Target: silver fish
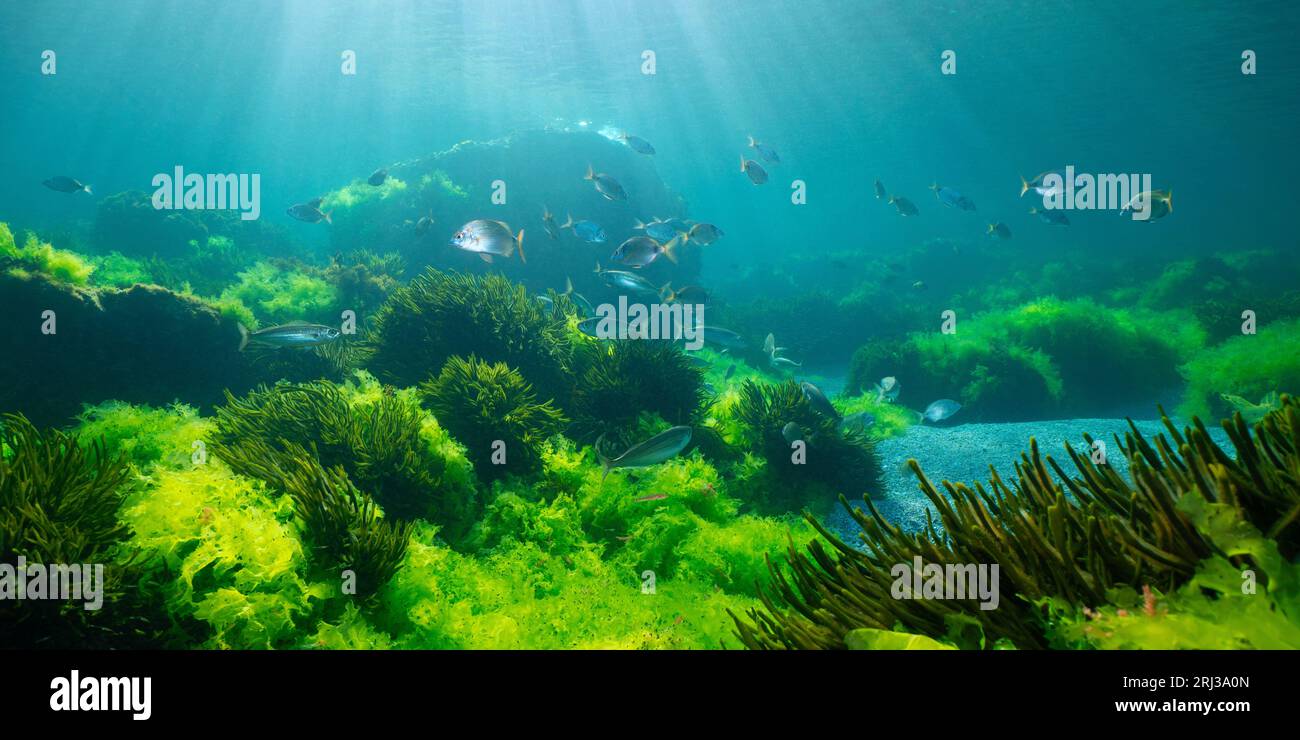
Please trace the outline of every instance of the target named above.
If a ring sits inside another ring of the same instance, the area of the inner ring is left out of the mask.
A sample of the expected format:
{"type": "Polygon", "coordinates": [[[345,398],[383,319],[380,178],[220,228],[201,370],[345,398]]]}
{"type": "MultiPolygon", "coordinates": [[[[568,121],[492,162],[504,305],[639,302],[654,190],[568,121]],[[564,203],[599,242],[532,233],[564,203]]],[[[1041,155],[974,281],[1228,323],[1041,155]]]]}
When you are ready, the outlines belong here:
{"type": "Polygon", "coordinates": [[[922,414],[922,418],[931,422],[938,422],[951,417],[961,409],[961,404],[950,399],[940,399],[930,404],[922,414]]]}
{"type": "Polygon", "coordinates": [[[478,254],[486,262],[491,263],[493,255],[509,258],[518,249],[521,261],[526,264],[526,258],[522,247],[524,234],[522,229],[515,236],[508,225],[501,221],[478,219],[466,223],[452,238],[450,243],[457,248],[478,254]]]}
{"type": "Polygon", "coordinates": [[[775,150],[771,147],[765,144],[759,142],[752,136],[748,136],[748,145],[755,150],[764,161],[775,164],[780,163],[780,158],[775,150]]]}
{"type": "Polygon", "coordinates": [[[639,236],[630,238],[623,242],[611,256],[611,260],[630,267],[637,268],[643,267],[653,262],[661,255],[667,257],[670,262],[676,263],[677,259],[675,251],[681,239],[677,236],[663,244],[647,236],[639,236]]]}
{"type": "Polygon", "coordinates": [[[706,223],[697,223],[692,225],[687,235],[689,240],[701,245],[707,246],[725,235],[721,229],[712,224],[706,223]]]}
{"type": "Polygon", "coordinates": [[[250,343],[254,343],[283,348],[307,348],[326,344],[339,338],[340,331],[332,327],[302,322],[291,323],[250,332],[242,323],[238,325],[241,337],[239,351],[243,352],[250,343]]]}
{"type": "Polygon", "coordinates": [[[1020,177],[1022,185],[1020,193],[1021,198],[1032,189],[1041,196],[1052,197],[1064,193],[1064,185],[1065,173],[1060,170],[1042,172],[1031,180],[1020,177]],[[1048,186],[1043,181],[1050,175],[1057,175],[1059,182],[1054,185],[1048,186]]]}
{"type": "Polygon", "coordinates": [[[1146,220],[1149,224],[1172,213],[1172,194],[1170,190],[1153,190],[1135,195],[1121,210],[1121,214],[1130,215],[1150,208],[1146,220]]]}
{"type": "Polygon", "coordinates": [[[747,159],[741,156],[741,172],[747,175],[753,184],[758,185],[766,183],[768,179],[768,175],[763,167],[752,160],[747,159]]]}
{"type": "Polygon", "coordinates": [[[678,232],[670,223],[662,220],[657,219],[647,223],[643,223],[638,220],[635,222],[634,229],[643,231],[649,236],[661,242],[669,240],[676,236],[678,232]]]}
{"type": "Polygon", "coordinates": [[[813,384],[804,380],[800,384],[803,394],[813,409],[817,412],[833,419],[838,420],[842,418],[840,414],[822,391],[813,384]]]}
{"type": "Polygon", "coordinates": [[[840,422],[839,426],[841,433],[846,433],[861,434],[875,424],[875,416],[866,411],[862,411],[843,417],[840,422]]]}
{"type": "Polygon", "coordinates": [[[690,426],[676,426],[633,446],[615,458],[607,458],[599,451],[604,434],[596,440],[595,449],[603,468],[602,481],[613,468],[633,468],[650,466],[672,458],[682,451],[691,442],[692,430],[690,426]]]}
{"type": "Polygon", "coordinates": [[[702,334],[703,341],[730,349],[743,349],[748,346],[747,342],[736,332],[720,327],[701,326],[697,328],[702,334]]]}
{"type": "Polygon", "coordinates": [[[643,278],[631,273],[623,271],[602,269],[598,262],[594,272],[609,286],[616,289],[627,290],[640,294],[652,294],[658,296],[659,290],[643,278]]]}
{"type": "Polygon", "coordinates": [[[620,137],[633,151],[645,155],[655,155],[655,148],[647,141],[640,137],[624,133],[620,137]]]}
{"type": "Polygon", "coordinates": [[[591,180],[599,193],[608,200],[627,200],[627,194],[619,182],[610,175],[603,173],[595,173],[590,164],[584,179],[591,180]]]}

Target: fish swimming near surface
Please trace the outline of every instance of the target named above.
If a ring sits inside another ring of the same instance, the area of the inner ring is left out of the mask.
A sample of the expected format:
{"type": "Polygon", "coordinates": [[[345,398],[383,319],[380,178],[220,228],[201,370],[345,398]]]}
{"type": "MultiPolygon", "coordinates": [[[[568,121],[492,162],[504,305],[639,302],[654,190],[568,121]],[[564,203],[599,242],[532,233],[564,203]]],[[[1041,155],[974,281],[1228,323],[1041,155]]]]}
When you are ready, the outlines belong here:
{"type": "Polygon", "coordinates": [[[1027,180],[1020,175],[1021,185],[1020,196],[1022,197],[1031,189],[1041,196],[1050,197],[1063,193],[1065,173],[1061,170],[1054,170],[1041,173],[1031,180],[1027,180]],[[1050,175],[1057,175],[1060,179],[1059,184],[1048,186],[1043,181],[1050,175]]]}
{"type": "Polygon", "coordinates": [[[608,174],[595,172],[590,164],[584,179],[592,181],[597,191],[608,200],[627,201],[627,193],[618,181],[608,174]]]}
{"type": "Polygon", "coordinates": [[[280,348],[308,348],[323,345],[338,339],[341,333],[338,329],[322,325],[302,322],[293,322],[263,329],[251,333],[242,323],[237,325],[241,336],[239,351],[244,351],[249,344],[258,344],[280,348]]]}
{"type": "Polygon", "coordinates": [[[615,251],[611,256],[611,260],[629,267],[640,268],[652,263],[661,255],[673,263],[678,262],[675,251],[681,240],[680,236],[676,237],[663,244],[647,236],[637,236],[625,240],[615,251]]]}
{"type": "Polygon", "coordinates": [[[706,289],[698,286],[686,286],[680,289],[674,290],[670,281],[660,289],[660,297],[667,303],[680,302],[694,304],[707,304],[709,300],[709,294],[706,289]]]}
{"type": "Polygon", "coordinates": [[[327,223],[333,224],[329,213],[322,212],[320,208],[323,198],[317,198],[306,203],[296,204],[287,209],[286,213],[293,218],[308,223],[318,223],[323,220],[327,223]]]}
{"type": "Polygon", "coordinates": [[[1005,223],[999,222],[989,224],[985,235],[996,236],[1000,239],[1004,240],[1008,240],[1012,238],[1011,232],[1009,228],[1005,223]]]}
{"type": "Polygon", "coordinates": [[[804,396],[815,411],[821,414],[837,421],[841,419],[842,415],[836,410],[831,402],[819,388],[810,382],[804,381],[799,384],[804,396]]]}
{"type": "Polygon", "coordinates": [[[1149,203],[1149,214],[1145,221],[1153,222],[1172,213],[1172,194],[1170,190],[1153,190],[1136,194],[1121,210],[1121,214],[1130,215],[1140,211],[1149,203]]]}
{"type": "Polygon", "coordinates": [[[705,223],[694,223],[687,234],[689,240],[701,245],[706,246],[716,241],[725,235],[722,230],[713,224],[705,223]]]}
{"type": "Polygon", "coordinates": [[[917,208],[911,201],[904,197],[890,195],[888,203],[895,206],[898,213],[903,216],[917,216],[919,212],[917,208]]]}
{"type": "Polygon", "coordinates": [[[579,238],[589,243],[602,243],[606,241],[606,233],[600,225],[590,220],[573,221],[571,214],[566,217],[566,223],[559,228],[564,229],[569,229],[579,238]]]}
{"type": "Polygon", "coordinates": [[[781,161],[779,156],[773,148],[765,144],[759,142],[752,136],[748,136],[748,146],[756,151],[761,158],[768,163],[777,164],[781,161]]]}
{"type": "Polygon", "coordinates": [[[741,159],[741,172],[747,175],[751,182],[756,185],[760,185],[766,183],[768,179],[768,175],[763,167],[757,163],[742,156],[741,159]]]}
{"type": "Polygon", "coordinates": [[[58,192],[69,193],[84,192],[88,194],[93,194],[90,187],[73,178],[65,176],[55,176],[41,182],[45,187],[58,192]]]}
{"type": "Polygon", "coordinates": [[[521,262],[527,264],[523,248],[524,230],[520,230],[517,235],[513,234],[509,226],[503,222],[494,220],[478,219],[467,223],[453,235],[450,243],[457,248],[478,254],[485,262],[491,264],[494,255],[509,258],[518,249],[521,262]]]}
{"type": "Polygon", "coordinates": [[[923,421],[938,422],[950,418],[962,408],[961,404],[951,399],[942,399],[932,402],[921,414],[923,421]]]}
{"type": "Polygon", "coordinates": [[[619,138],[623,141],[635,152],[645,155],[655,155],[655,148],[647,141],[640,137],[624,133],[619,138]]]}
{"type": "Polygon", "coordinates": [[[635,221],[634,229],[644,231],[645,234],[661,242],[674,238],[680,232],[672,224],[666,221],[656,219],[648,223],[643,223],[639,220],[635,221]]]}
{"type": "Polygon", "coordinates": [[[594,447],[603,469],[602,480],[615,468],[634,468],[645,467],[663,462],[675,456],[689,445],[692,435],[692,429],[688,426],[675,426],[631,447],[622,454],[614,458],[606,458],[600,450],[603,434],[597,440],[594,447]]]}
{"type": "Polygon", "coordinates": [[[876,179],[874,183],[875,197],[879,200],[887,200],[887,195],[886,190],[882,183],[879,179],[876,179]]]}
{"type": "Polygon", "coordinates": [[[381,168],[372,173],[367,180],[367,184],[374,186],[382,186],[386,181],[388,177],[387,169],[381,168]]]}
{"type": "Polygon", "coordinates": [[[595,272],[607,286],[617,289],[631,291],[636,294],[659,295],[659,290],[645,279],[635,274],[624,271],[603,269],[597,262],[595,272]]]}
{"type": "Polygon", "coordinates": [[[1037,215],[1041,221],[1048,224],[1066,226],[1070,225],[1069,219],[1061,209],[1040,209],[1032,206],[1029,212],[1032,215],[1037,215]]]}

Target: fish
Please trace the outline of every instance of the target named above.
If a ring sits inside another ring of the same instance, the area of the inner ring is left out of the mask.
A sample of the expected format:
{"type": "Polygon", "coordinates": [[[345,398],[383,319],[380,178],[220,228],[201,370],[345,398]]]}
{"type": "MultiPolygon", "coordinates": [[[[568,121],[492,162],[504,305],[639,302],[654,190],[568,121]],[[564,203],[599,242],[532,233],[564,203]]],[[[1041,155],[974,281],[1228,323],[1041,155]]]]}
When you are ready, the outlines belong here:
{"type": "Polygon", "coordinates": [[[602,481],[614,468],[634,468],[645,467],[659,463],[674,457],[689,445],[692,435],[692,429],[688,426],[675,426],[631,447],[615,458],[607,458],[599,451],[604,434],[596,440],[595,447],[596,454],[602,465],[602,481]]]}
{"type": "Polygon", "coordinates": [[[579,238],[589,243],[602,243],[606,241],[606,233],[600,225],[592,221],[586,220],[574,221],[569,214],[566,219],[566,223],[559,228],[564,229],[570,229],[579,238]]]}
{"type": "Polygon", "coordinates": [[[747,175],[752,183],[756,185],[760,185],[766,183],[768,179],[767,173],[758,163],[741,156],[741,172],[747,175]]]}
{"type": "Polygon", "coordinates": [[[681,231],[686,231],[676,229],[668,222],[657,219],[648,223],[643,223],[639,220],[635,221],[634,229],[643,231],[649,236],[661,242],[674,238],[681,231]]]}
{"type": "Polygon", "coordinates": [[[558,226],[553,215],[548,208],[544,206],[544,211],[542,216],[544,228],[549,237],[553,240],[557,240],[561,227],[558,226]]]}
{"type": "Polygon", "coordinates": [[[467,223],[453,235],[450,243],[457,248],[478,254],[485,262],[491,264],[494,255],[509,258],[518,250],[521,262],[527,264],[523,248],[524,230],[520,230],[517,235],[513,234],[509,226],[503,222],[494,220],[477,219],[467,223]]]}
{"type": "Polygon", "coordinates": [[[900,215],[907,216],[914,216],[919,214],[917,207],[909,200],[903,197],[890,195],[888,202],[890,204],[895,205],[897,211],[900,215]]]}
{"type": "Polygon", "coordinates": [[[598,339],[603,338],[597,335],[597,327],[602,318],[598,316],[594,316],[582,320],[578,322],[577,327],[580,332],[587,336],[598,339]]]}
{"type": "Polygon", "coordinates": [[[941,203],[947,207],[972,211],[976,210],[973,201],[953,188],[941,186],[936,183],[931,185],[931,189],[935,192],[936,197],[941,203]]]}
{"type": "Polygon", "coordinates": [[[723,380],[728,380],[735,374],[736,366],[733,362],[727,369],[724,375],[723,380]]]}
{"type": "Polygon", "coordinates": [[[84,192],[88,194],[93,194],[90,187],[73,178],[65,176],[55,176],[41,182],[45,187],[59,192],[68,193],[84,192]]]}
{"type": "Polygon", "coordinates": [[[865,411],[844,416],[840,422],[839,427],[841,434],[861,434],[874,425],[876,420],[874,415],[865,411]]]}
{"type": "Polygon", "coordinates": [[[430,214],[422,217],[417,221],[415,230],[417,235],[423,235],[428,232],[431,227],[435,224],[435,220],[430,214]]]}
{"type": "Polygon", "coordinates": [[[725,235],[722,230],[713,224],[705,223],[694,223],[687,234],[689,240],[701,245],[706,246],[716,241],[725,235]]]}
{"type": "Polygon", "coordinates": [[[549,309],[553,307],[554,301],[550,297],[543,295],[539,295],[534,298],[546,308],[549,309]]]}
{"type": "Polygon", "coordinates": [[[651,494],[638,497],[632,500],[635,502],[645,502],[663,500],[667,499],[669,495],[660,493],[661,494],[651,494]]]}
{"type": "Polygon", "coordinates": [[[571,280],[566,275],[566,280],[565,291],[561,294],[568,297],[575,303],[582,315],[590,315],[595,314],[594,308],[586,298],[574,290],[571,280]]]}
{"type": "Polygon", "coordinates": [[[1132,214],[1143,209],[1144,205],[1149,202],[1149,214],[1145,221],[1153,222],[1172,213],[1172,192],[1168,190],[1153,190],[1136,194],[1121,210],[1121,214],[1132,214]]]}
{"type": "Polygon", "coordinates": [[[912,283],[912,288],[916,290],[923,290],[927,289],[927,284],[923,281],[919,280],[912,283]]]}
{"type": "Polygon", "coordinates": [[[624,133],[619,138],[623,141],[634,151],[640,154],[647,155],[653,155],[656,153],[654,147],[647,141],[640,137],[624,133]]]}
{"type": "Polygon", "coordinates": [[[322,202],[322,198],[317,198],[306,203],[296,204],[287,209],[286,214],[298,220],[309,223],[318,223],[323,220],[327,223],[333,224],[330,215],[331,214],[320,211],[320,206],[322,202]]]}
{"type": "Polygon", "coordinates": [[[1008,226],[1001,222],[989,224],[986,234],[991,236],[995,235],[1004,241],[1012,238],[1011,232],[1008,226]]]}
{"type": "Polygon", "coordinates": [[[886,190],[879,178],[874,181],[875,198],[879,200],[885,200],[887,196],[886,190]]]}
{"type": "Polygon", "coordinates": [[[784,439],[789,443],[793,443],[803,438],[803,431],[797,423],[793,422],[789,422],[782,427],[781,433],[784,439]]]}
{"type": "Polygon", "coordinates": [[[672,263],[676,263],[677,259],[675,251],[680,241],[680,237],[675,237],[664,245],[647,236],[639,236],[627,239],[619,246],[611,256],[612,261],[634,268],[640,268],[652,263],[662,254],[672,263]]]}
{"type": "Polygon", "coordinates": [[[597,263],[595,272],[608,286],[616,289],[629,290],[635,293],[659,296],[659,292],[657,288],[641,277],[629,272],[604,269],[597,263]]]}
{"type": "Polygon", "coordinates": [[[1221,393],[1220,397],[1226,402],[1233,407],[1234,411],[1241,414],[1243,420],[1249,424],[1255,424],[1270,412],[1280,407],[1280,395],[1275,391],[1271,391],[1263,396],[1258,404],[1253,404],[1243,397],[1231,394],[1221,393]]]}
{"type": "Polygon", "coordinates": [[[1070,225],[1070,221],[1063,211],[1059,209],[1039,209],[1032,206],[1029,212],[1032,215],[1036,215],[1045,223],[1053,225],[1061,225],[1066,226],[1070,225]]]}
{"type": "Polygon", "coordinates": [[[373,186],[382,186],[389,176],[385,168],[381,168],[374,171],[367,180],[367,183],[373,186]]]}
{"type": "Polygon", "coordinates": [[[688,362],[695,367],[703,368],[707,368],[711,366],[711,364],[707,359],[695,355],[687,354],[686,357],[688,362]]]}
{"type": "Polygon", "coordinates": [[[923,421],[938,422],[950,418],[962,408],[961,404],[951,399],[940,399],[931,403],[921,414],[923,421]]]}
{"type": "Polygon", "coordinates": [[[669,281],[660,290],[660,295],[664,302],[668,303],[679,302],[694,304],[707,304],[709,300],[709,294],[704,288],[696,286],[687,286],[680,289],[674,290],[669,281]]]}
{"type": "Polygon", "coordinates": [[[597,191],[608,200],[617,201],[627,201],[627,193],[618,181],[610,175],[603,173],[595,173],[590,163],[584,179],[592,181],[597,191]]]}
{"type": "Polygon", "coordinates": [[[730,349],[743,349],[748,346],[743,337],[733,331],[719,327],[699,326],[703,341],[730,349]]]}
{"type": "Polygon", "coordinates": [[[776,164],[781,162],[780,158],[776,151],[771,147],[765,144],[759,143],[752,135],[748,137],[748,146],[754,149],[765,162],[776,164]]]}
{"type": "Polygon", "coordinates": [[[842,418],[841,414],[835,409],[833,405],[821,390],[813,384],[804,380],[799,384],[804,396],[815,411],[823,415],[838,421],[842,418]]]}
{"type": "Polygon", "coordinates": [[[802,367],[802,364],[785,357],[781,357],[773,355],[769,358],[769,365],[775,368],[795,368],[802,367]]]}
{"type": "Polygon", "coordinates": [[[770,355],[785,350],[785,347],[777,347],[775,344],[774,333],[769,333],[765,338],[763,346],[763,353],[770,355]]]}
{"type": "Polygon", "coordinates": [[[896,400],[901,390],[901,387],[894,376],[888,376],[883,378],[875,387],[877,394],[877,403],[884,402],[892,403],[896,400]]]}
{"type": "Polygon", "coordinates": [[[282,348],[308,348],[323,345],[338,339],[341,333],[337,328],[303,322],[292,322],[283,325],[271,327],[252,332],[245,327],[242,323],[238,324],[241,339],[238,351],[243,352],[249,344],[253,343],[282,348]]]}
{"type": "Polygon", "coordinates": [[[1042,196],[1053,197],[1063,192],[1065,173],[1060,170],[1042,172],[1031,180],[1027,180],[1020,175],[1021,185],[1020,197],[1022,197],[1031,189],[1042,196]],[[1051,175],[1057,175],[1060,179],[1060,184],[1052,186],[1044,185],[1044,179],[1051,175]]]}

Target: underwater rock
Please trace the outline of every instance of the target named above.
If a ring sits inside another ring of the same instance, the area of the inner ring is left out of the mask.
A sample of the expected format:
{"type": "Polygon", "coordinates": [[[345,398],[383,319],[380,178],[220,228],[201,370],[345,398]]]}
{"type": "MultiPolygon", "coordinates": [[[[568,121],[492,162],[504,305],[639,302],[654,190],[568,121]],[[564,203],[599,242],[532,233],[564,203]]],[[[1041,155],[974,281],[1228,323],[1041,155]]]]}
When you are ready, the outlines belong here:
{"type": "Polygon", "coordinates": [[[92,233],[92,243],[102,252],[116,251],[128,256],[171,258],[193,256],[194,248],[191,243],[204,244],[211,235],[233,238],[243,250],[259,255],[282,255],[300,252],[286,229],[265,219],[242,220],[237,210],[161,210],[154,207],[150,195],[142,191],[132,190],[109,195],[99,204],[92,233]]]}
{"type": "MultiPolygon", "coordinates": [[[[651,161],[621,143],[592,132],[533,130],[486,142],[466,141],[437,154],[388,166],[389,183],[379,189],[359,181],[328,194],[322,207],[334,214],[330,233],[332,249],[345,253],[356,249],[401,253],[415,273],[426,265],[468,272],[499,271],[533,289],[561,288],[569,276],[577,290],[595,301],[611,293],[591,274],[597,260],[606,263],[615,245],[636,234],[636,220],[685,216],[686,202],[663,183],[651,161]],[[459,226],[480,217],[503,221],[515,232],[524,230],[527,265],[515,260],[498,260],[489,268],[474,254],[455,249],[448,242],[459,226]],[[542,217],[546,209],[562,224],[566,215],[599,223],[610,237],[608,243],[597,248],[564,231],[554,241],[547,234],[542,217]],[[616,176],[628,193],[628,202],[613,202],[602,197],[583,177],[588,164],[616,176]],[[496,182],[504,183],[504,204],[493,204],[496,182]],[[416,224],[430,214],[435,222],[420,234],[416,224]]],[[[688,284],[699,274],[701,250],[694,246],[682,251],[679,265],[653,264],[638,272],[655,284],[688,284]]]]}

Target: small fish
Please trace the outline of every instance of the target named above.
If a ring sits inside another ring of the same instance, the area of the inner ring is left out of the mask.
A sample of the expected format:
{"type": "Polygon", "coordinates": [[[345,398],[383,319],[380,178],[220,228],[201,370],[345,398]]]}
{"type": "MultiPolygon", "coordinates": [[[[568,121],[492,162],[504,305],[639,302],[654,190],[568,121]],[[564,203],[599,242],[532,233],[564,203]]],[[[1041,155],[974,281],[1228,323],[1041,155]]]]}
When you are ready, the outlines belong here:
{"type": "Polygon", "coordinates": [[[518,249],[521,262],[527,264],[522,245],[525,231],[520,230],[517,235],[513,234],[509,226],[501,221],[478,219],[466,223],[450,240],[451,245],[463,250],[476,253],[486,262],[491,264],[493,255],[509,258],[518,249]]]}
{"type": "Polygon", "coordinates": [[[912,283],[912,288],[916,290],[926,290],[928,287],[924,281],[919,280],[912,283]]]}
{"type": "Polygon", "coordinates": [[[661,244],[657,241],[647,236],[640,236],[627,239],[619,246],[611,256],[612,261],[634,268],[640,268],[653,263],[661,254],[673,263],[677,262],[675,251],[680,241],[680,237],[675,237],[665,244],[661,244]]]}
{"type": "Polygon", "coordinates": [[[382,186],[388,178],[388,174],[385,168],[380,168],[372,173],[367,180],[367,183],[373,186],[382,186]]]}
{"type": "Polygon", "coordinates": [[[561,294],[568,297],[575,303],[581,314],[585,316],[595,314],[595,311],[592,305],[583,295],[575,291],[572,284],[571,279],[566,276],[565,291],[561,294]]]}
{"type": "Polygon", "coordinates": [[[543,305],[547,309],[553,308],[554,302],[550,297],[543,295],[539,295],[535,297],[537,301],[543,305]]]}
{"type": "Polygon", "coordinates": [[[662,242],[673,238],[680,232],[667,222],[662,220],[656,220],[646,223],[636,220],[634,229],[643,231],[649,236],[662,242]]]}
{"type": "Polygon", "coordinates": [[[774,368],[797,368],[802,367],[802,364],[785,357],[781,357],[773,355],[769,358],[769,365],[774,368]]]}
{"type": "Polygon", "coordinates": [[[709,294],[704,288],[696,286],[687,286],[680,289],[674,290],[669,282],[660,289],[660,297],[667,303],[680,302],[694,304],[707,304],[709,300],[709,294]]]}
{"type": "Polygon", "coordinates": [[[887,376],[874,386],[877,393],[876,403],[886,402],[891,404],[896,400],[901,390],[901,387],[894,376],[887,376]]]}
{"type": "Polygon", "coordinates": [[[544,206],[543,219],[544,228],[549,237],[553,240],[557,240],[561,227],[558,226],[553,215],[548,208],[544,206]]]}
{"type": "Polygon", "coordinates": [[[1258,404],[1251,403],[1246,399],[1238,395],[1221,393],[1220,397],[1226,402],[1233,407],[1234,411],[1241,414],[1244,421],[1249,424],[1255,424],[1270,412],[1280,407],[1280,395],[1275,391],[1271,391],[1263,396],[1258,404]]]}
{"type": "Polygon", "coordinates": [[[932,184],[931,188],[935,193],[937,199],[946,207],[972,211],[976,210],[973,201],[956,190],[949,187],[941,186],[937,184],[932,184]]]}
{"type": "Polygon", "coordinates": [[[627,193],[618,181],[610,175],[603,173],[595,173],[591,165],[589,165],[584,179],[592,181],[597,191],[608,200],[617,201],[627,201],[627,193]]]}
{"type": "Polygon", "coordinates": [[[1059,225],[1066,226],[1070,225],[1070,221],[1063,211],[1059,209],[1039,209],[1032,206],[1029,212],[1032,215],[1036,215],[1045,223],[1052,225],[1059,225]]]}
{"type": "Polygon", "coordinates": [[[286,214],[298,220],[309,223],[317,223],[321,221],[332,224],[332,221],[329,213],[325,213],[320,210],[320,206],[322,202],[322,198],[317,198],[307,203],[296,204],[287,209],[286,214]]]}
{"type": "Polygon", "coordinates": [[[785,347],[777,347],[775,343],[774,333],[769,333],[765,338],[763,346],[763,353],[770,355],[785,350],[785,347]]]}
{"type": "Polygon", "coordinates": [[[703,246],[709,245],[725,235],[722,230],[713,224],[705,223],[697,223],[692,225],[688,233],[688,239],[703,246]]]}
{"type": "Polygon", "coordinates": [[[650,494],[633,499],[634,502],[646,502],[664,500],[668,498],[668,494],[650,494]]]}
{"type": "Polygon", "coordinates": [[[1011,239],[1012,236],[1009,227],[1005,224],[1001,222],[988,224],[986,235],[994,235],[1003,240],[1011,239]]]}
{"type": "Polygon", "coordinates": [[[68,193],[84,192],[88,194],[93,194],[91,190],[90,186],[83,184],[74,178],[63,176],[55,176],[43,181],[42,184],[48,188],[59,192],[68,193]]]}
{"type": "Polygon", "coordinates": [[[879,200],[887,200],[887,195],[886,190],[879,178],[874,181],[875,198],[879,200]]]}
{"type": "Polygon", "coordinates": [[[700,326],[698,328],[702,335],[703,341],[730,349],[743,349],[749,345],[739,334],[727,329],[718,327],[700,326]]]}
{"type": "Polygon", "coordinates": [[[620,137],[634,152],[645,155],[655,155],[655,148],[647,141],[640,137],[623,133],[620,137]]]}
{"type": "Polygon", "coordinates": [[[604,435],[597,439],[595,449],[603,468],[602,481],[613,468],[629,468],[644,467],[662,462],[676,456],[691,442],[692,430],[690,426],[675,426],[643,442],[634,445],[616,458],[606,458],[600,451],[600,445],[604,435]]]}
{"type": "Polygon", "coordinates": [[[332,327],[302,322],[294,322],[286,324],[251,332],[242,324],[237,325],[241,336],[239,351],[243,352],[251,342],[281,348],[307,348],[326,344],[339,338],[340,331],[332,327]]]}
{"type": "Polygon", "coordinates": [[[562,229],[570,229],[579,238],[589,243],[602,243],[606,241],[606,233],[600,225],[592,221],[586,220],[574,221],[570,215],[568,215],[565,224],[560,227],[562,229]]]}
{"type": "Polygon", "coordinates": [[[415,231],[417,235],[421,236],[428,232],[435,223],[435,219],[431,215],[427,215],[421,217],[416,224],[415,231]]]}
{"type": "Polygon", "coordinates": [[[1172,213],[1172,194],[1170,190],[1154,190],[1136,194],[1121,210],[1121,214],[1127,215],[1143,211],[1149,202],[1149,216],[1145,219],[1149,224],[1172,213]]]}
{"type": "Polygon", "coordinates": [[[615,539],[625,543],[630,541],[633,537],[630,535],[623,535],[621,536],[616,536],[615,539]]]}
{"type": "Polygon", "coordinates": [[[688,362],[695,367],[704,368],[708,368],[712,365],[707,359],[691,354],[687,354],[686,357],[688,362]]]}
{"type": "Polygon", "coordinates": [[[813,409],[823,415],[838,421],[842,416],[819,388],[810,382],[804,381],[800,383],[803,394],[813,409]]]}
{"type": "Polygon", "coordinates": [[[730,379],[734,375],[736,368],[736,364],[732,363],[725,372],[724,377],[724,381],[730,379]]]}
{"type": "Polygon", "coordinates": [[[862,411],[843,417],[840,422],[839,428],[842,434],[846,433],[855,434],[861,434],[874,425],[876,420],[874,415],[866,411],[862,411]]]}
{"type": "Polygon", "coordinates": [[[803,431],[797,423],[793,422],[789,422],[782,428],[781,433],[784,439],[789,443],[793,443],[803,438],[803,431]]]}
{"type": "Polygon", "coordinates": [[[754,149],[764,161],[774,164],[780,163],[780,158],[776,151],[771,147],[765,144],[759,142],[752,136],[748,136],[748,146],[754,149]]]}
{"type": "Polygon", "coordinates": [[[1041,196],[1052,197],[1063,193],[1065,172],[1059,170],[1042,172],[1031,180],[1027,180],[1020,175],[1021,185],[1020,197],[1023,197],[1031,188],[1041,196]],[[1049,186],[1044,184],[1044,180],[1051,175],[1055,175],[1059,178],[1059,184],[1049,186]]]}
{"type": "Polygon", "coordinates": [[[628,290],[638,294],[653,295],[657,296],[659,292],[653,285],[643,278],[632,273],[623,271],[602,269],[597,262],[595,272],[607,286],[617,289],[628,290]]]}
{"type": "Polygon", "coordinates": [[[919,214],[917,207],[909,200],[903,197],[890,195],[888,202],[890,204],[895,205],[897,212],[903,216],[914,216],[919,214]]]}
{"type": "Polygon", "coordinates": [[[961,404],[950,399],[941,399],[931,403],[921,415],[923,419],[932,422],[938,422],[950,418],[961,409],[961,404]]]}
{"type": "Polygon", "coordinates": [[[758,185],[766,183],[768,179],[766,171],[757,163],[741,156],[741,172],[747,175],[753,184],[758,185]]]}
{"type": "Polygon", "coordinates": [[[594,316],[582,320],[578,322],[577,327],[580,332],[587,336],[598,339],[603,338],[597,335],[597,327],[602,318],[598,316],[594,316]]]}

